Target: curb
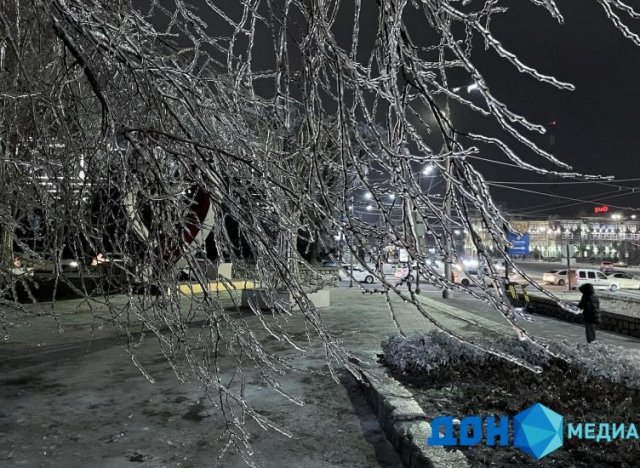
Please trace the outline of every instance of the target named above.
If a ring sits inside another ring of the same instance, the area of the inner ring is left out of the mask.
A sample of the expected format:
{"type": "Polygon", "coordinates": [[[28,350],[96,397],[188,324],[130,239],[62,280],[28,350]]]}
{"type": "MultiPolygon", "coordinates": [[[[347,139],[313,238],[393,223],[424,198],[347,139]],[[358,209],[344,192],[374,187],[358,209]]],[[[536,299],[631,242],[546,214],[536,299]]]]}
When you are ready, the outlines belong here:
{"type": "Polygon", "coordinates": [[[379,367],[361,371],[363,382],[363,387],[366,397],[376,414],[380,425],[387,437],[401,457],[404,466],[408,468],[436,468],[465,467],[469,466],[467,459],[459,450],[446,449],[442,447],[428,446],[425,441],[431,434],[431,427],[427,420],[427,416],[408,390],[403,387],[398,381],[388,375],[383,367],[379,367]]]}

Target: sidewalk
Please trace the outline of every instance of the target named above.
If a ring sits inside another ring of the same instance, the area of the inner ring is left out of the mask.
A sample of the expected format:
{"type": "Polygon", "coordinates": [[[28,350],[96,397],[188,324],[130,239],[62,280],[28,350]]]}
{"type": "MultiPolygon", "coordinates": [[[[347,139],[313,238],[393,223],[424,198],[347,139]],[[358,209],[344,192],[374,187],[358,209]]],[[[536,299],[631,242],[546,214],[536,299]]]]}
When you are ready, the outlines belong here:
{"type": "MultiPolygon", "coordinates": [[[[132,352],[157,383],[152,384],[143,377],[107,327],[97,330],[94,342],[89,339],[92,318],[79,301],[59,304],[66,333],[58,334],[53,320],[41,317],[32,317],[12,335],[16,341],[0,345],[2,376],[0,383],[0,466],[64,467],[121,467],[133,462],[142,467],[176,466],[195,467],[216,466],[216,458],[225,441],[216,439],[223,427],[221,417],[199,383],[189,376],[184,383],[179,383],[159,351],[157,339],[151,337],[133,342],[132,352]]],[[[256,458],[263,467],[400,467],[399,458],[382,433],[358,386],[349,378],[343,376],[338,384],[330,378],[321,342],[312,335],[311,343],[306,342],[306,324],[298,317],[288,319],[284,326],[296,343],[306,348],[304,353],[297,352],[285,343],[270,338],[255,315],[246,312],[241,317],[268,349],[295,368],[280,378],[281,386],[303,402],[305,406],[296,406],[269,388],[254,370],[245,367],[245,394],[256,410],[293,433],[292,439],[249,423],[256,458]]],[[[381,340],[397,331],[383,295],[363,294],[358,289],[332,289],[332,307],[321,311],[322,317],[337,340],[356,355],[368,359],[379,353],[381,340]]],[[[509,325],[487,306],[460,294],[445,303],[437,292],[423,294],[421,298],[427,310],[444,325],[468,336],[476,334],[511,333],[509,325]]],[[[535,322],[521,324],[535,336],[583,341],[583,327],[535,316],[535,322]]],[[[405,333],[426,331],[434,327],[413,308],[397,298],[392,303],[398,322],[405,333]]],[[[600,332],[599,340],[621,345],[638,347],[638,340],[600,332]]],[[[236,365],[232,358],[223,356],[221,351],[219,367],[227,384],[236,365]]],[[[230,452],[218,466],[233,467],[244,465],[238,455],[230,452]]],[[[270,324],[274,325],[274,317],[263,316],[270,324]]],[[[194,336],[201,328],[193,325],[194,336]]]]}
{"type": "MultiPolygon", "coordinates": [[[[496,331],[503,333],[512,333],[510,327],[502,316],[490,306],[470,296],[457,291],[452,299],[443,299],[439,291],[423,292],[421,298],[424,302],[440,309],[442,314],[454,316],[472,325],[483,328],[492,328],[496,331]]],[[[586,342],[584,326],[540,315],[531,314],[532,322],[521,319],[516,323],[533,336],[554,340],[565,340],[579,343],[586,342]]],[[[597,334],[598,340],[605,343],[625,347],[640,348],[640,340],[629,336],[599,330],[597,334]]]]}
{"type": "MultiPolygon", "coordinates": [[[[201,384],[191,378],[180,384],[159,351],[157,340],[151,336],[132,345],[132,352],[157,383],[152,384],[144,378],[107,327],[97,330],[93,341],[89,339],[92,317],[79,300],[56,304],[66,331],[60,335],[53,319],[32,316],[11,333],[15,340],[0,346],[2,377],[0,381],[0,466],[55,467],[121,467],[133,462],[142,467],[178,466],[201,467],[216,466],[216,458],[225,441],[217,438],[224,426],[219,412],[205,394],[201,384]]],[[[283,325],[297,344],[307,348],[305,354],[295,351],[285,343],[271,340],[254,314],[243,314],[239,319],[244,320],[269,350],[295,368],[279,378],[283,389],[302,401],[305,406],[297,406],[269,388],[254,370],[245,367],[245,395],[257,411],[293,433],[292,439],[248,423],[256,458],[263,467],[401,467],[400,459],[383,434],[359,387],[352,378],[342,376],[339,383],[332,380],[325,361],[324,350],[317,338],[306,344],[305,322],[295,316],[283,325]]],[[[359,355],[369,356],[380,351],[380,339],[394,329],[380,297],[363,297],[357,292],[335,290],[335,305],[322,313],[337,338],[359,355]]],[[[236,365],[232,358],[222,356],[218,364],[225,384],[229,383],[236,365]]],[[[217,466],[231,467],[244,466],[240,457],[232,450],[217,466]]],[[[410,311],[403,312],[406,324],[413,321],[410,311]]],[[[274,325],[273,317],[265,316],[265,320],[274,325]]],[[[201,328],[192,326],[194,334],[201,328]]]]}

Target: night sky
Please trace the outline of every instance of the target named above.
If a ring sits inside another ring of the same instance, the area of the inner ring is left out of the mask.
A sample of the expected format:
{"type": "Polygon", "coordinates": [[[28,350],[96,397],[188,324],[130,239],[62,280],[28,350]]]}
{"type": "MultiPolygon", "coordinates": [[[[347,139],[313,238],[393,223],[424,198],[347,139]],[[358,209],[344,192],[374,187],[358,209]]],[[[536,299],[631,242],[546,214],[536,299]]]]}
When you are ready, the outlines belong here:
{"type": "MultiPolygon", "coordinates": [[[[474,162],[488,181],[529,182],[542,182],[542,185],[512,185],[516,188],[553,194],[556,198],[495,187],[491,188],[494,198],[512,213],[537,217],[552,214],[573,215],[593,213],[594,204],[602,202],[610,205],[613,211],[618,206],[640,209],[640,160],[637,151],[640,122],[637,113],[640,102],[640,49],[618,31],[606,17],[604,10],[595,1],[563,0],[559,2],[566,23],[559,25],[545,9],[525,0],[501,1],[510,11],[492,18],[492,30],[498,39],[526,63],[543,73],[574,84],[577,91],[562,91],[520,73],[493,53],[485,53],[480,40],[475,45],[473,60],[482,71],[493,93],[531,121],[546,125],[553,122],[554,143],[550,135],[526,134],[579,172],[590,174],[612,175],[620,179],[638,178],[638,180],[608,184],[551,184],[559,180],[533,174],[517,168],[492,163],[474,162]],[[638,187],[639,192],[621,196],[625,191],[619,187],[638,187]],[[557,197],[561,196],[579,199],[574,201],[557,197]],[[586,198],[594,203],[579,202],[586,198]]],[[[498,131],[495,123],[471,114],[468,110],[453,106],[454,123],[463,131],[481,132],[503,137],[521,157],[530,162],[554,170],[551,165],[498,131]]],[[[366,63],[368,53],[365,44],[374,42],[377,26],[377,8],[374,1],[363,1],[360,60],[366,63]]],[[[347,48],[351,41],[353,12],[345,1],[334,30],[338,42],[347,48]]],[[[258,36],[258,44],[254,68],[274,68],[271,38],[264,30],[258,36]]],[[[407,23],[413,39],[429,38],[428,24],[412,22],[412,15],[407,14],[407,23]]],[[[222,2],[227,13],[236,18],[240,17],[240,2],[222,2]]],[[[483,148],[483,157],[505,162],[506,158],[493,149],[483,148]]],[[[219,34],[225,34],[227,26],[212,21],[212,29],[219,29],[219,34]]],[[[640,32],[640,25],[624,18],[634,31],[640,32]]],[[[455,76],[450,84],[455,86],[469,83],[455,83],[455,76]]],[[[261,93],[268,95],[270,89],[264,88],[261,93]]],[[[482,104],[479,95],[476,102],[482,104]]]]}
{"type": "MultiPolygon", "coordinates": [[[[640,156],[638,152],[640,89],[640,50],[615,29],[597,3],[579,0],[560,1],[566,23],[559,26],[544,10],[525,1],[508,3],[512,6],[510,12],[493,23],[494,31],[513,51],[542,72],[573,83],[576,91],[561,91],[516,73],[493,57],[485,57],[482,64],[493,91],[531,120],[544,124],[555,121],[555,147],[551,147],[551,139],[548,135],[538,139],[545,149],[552,149],[560,159],[572,165],[579,172],[608,175],[623,179],[640,177],[640,156]]],[[[577,198],[614,191],[618,188],[600,184],[519,186],[528,189],[577,198]]],[[[554,202],[552,198],[493,188],[494,198],[506,202],[511,209],[554,202]]],[[[536,176],[514,168],[481,166],[487,180],[516,180],[545,181],[544,177],[536,176]]],[[[569,206],[570,200],[555,200],[559,203],[550,210],[561,214],[577,214],[581,211],[593,212],[592,206],[586,203],[569,206]]],[[[602,200],[613,205],[640,208],[640,192],[626,196],[602,200]]],[[[640,188],[640,180],[612,184],[640,188]]],[[[476,125],[472,120],[461,124],[476,125]]]]}

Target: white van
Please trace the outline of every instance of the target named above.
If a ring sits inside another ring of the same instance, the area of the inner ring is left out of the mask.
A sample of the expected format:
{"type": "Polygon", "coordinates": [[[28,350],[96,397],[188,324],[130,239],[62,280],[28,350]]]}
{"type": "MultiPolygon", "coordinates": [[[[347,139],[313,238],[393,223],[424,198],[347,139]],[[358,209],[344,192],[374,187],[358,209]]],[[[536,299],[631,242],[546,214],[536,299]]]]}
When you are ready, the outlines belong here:
{"type": "Polygon", "coordinates": [[[600,271],[595,269],[581,269],[579,268],[571,271],[571,285],[573,289],[578,289],[582,284],[591,283],[595,289],[617,290],[618,286],[613,281],[600,271]]]}

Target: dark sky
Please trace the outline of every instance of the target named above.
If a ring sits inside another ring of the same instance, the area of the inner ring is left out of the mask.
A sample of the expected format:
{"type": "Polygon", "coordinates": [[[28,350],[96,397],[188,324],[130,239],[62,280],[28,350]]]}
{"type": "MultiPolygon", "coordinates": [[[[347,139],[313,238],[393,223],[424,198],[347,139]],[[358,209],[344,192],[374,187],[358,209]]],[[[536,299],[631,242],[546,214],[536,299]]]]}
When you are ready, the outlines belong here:
{"type": "MultiPolygon", "coordinates": [[[[640,102],[640,47],[635,46],[614,27],[596,1],[578,0],[562,0],[558,2],[565,19],[565,24],[559,25],[545,9],[525,0],[501,1],[510,11],[493,17],[492,30],[497,38],[526,63],[544,73],[575,84],[576,91],[563,91],[519,73],[493,53],[485,53],[480,42],[476,43],[473,60],[483,72],[492,92],[532,122],[544,124],[555,121],[553,146],[549,135],[528,134],[532,139],[580,172],[615,176],[620,179],[640,178],[640,159],[636,153],[640,131],[640,120],[637,115],[640,102]]],[[[620,186],[640,188],[640,181],[616,182],[612,184],[553,184],[556,180],[503,165],[478,162],[477,166],[489,181],[528,182],[543,182],[542,185],[514,185],[517,189],[537,191],[581,200],[585,198],[615,206],[640,208],[640,192],[611,198],[605,197],[626,192],[620,186]]],[[[593,204],[493,187],[493,197],[515,213],[525,211],[533,216],[555,213],[569,215],[593,213],[593,204]]],[[[361,60],[366,63],[368,51],[365,44],[374,42],[377,25],[377,9],[373,0],[363,2],[361,26],[361,60]]],[[[502,136],[493,122],[481,119],[465,110],[453,107],[454,119],[460,129],[502,136]]],[[[339,13],[334,32],[339,43],[347,47],[351,42],[353,11],[350,2],[342,2],[345,6],[339,13]]],[[[263,29],[258,31],[254,68],[274,68],[270,35],[263,29]]],[[[553,167],[506,136],[506,140],[524,160],[552,169],[553,167]]],[[[408,13],[407,20],[413,38],[429,38],[428,26],[423,23],[412,24],[412,16],[408,13]]],[[[240,18],[241,2],[219,2],[231,17],[240,18]]],[[[506,158],[493,149],[483,148],[483,157],[506,162],[506,158]]],[[[218,34],[227,33],[228,27],[213,20],[210,30],[218,30],[218,34]]],[[[635,32],[640,32],[640,25],[625,19],[635,32]]],[[[630,4],[636,5],[638,0],[628,0],[630,4]]],[[[482,104],[479,95],[476,102],[482,104]]]]}
{"type": "MultiPolygon", "coordinates": [[[[542,72],[573,83],[576,87],[574,92],[557,90],[551,86],[537,83],[531,78],[515,73],[494,57],[487,56],[480,62],[494,92],[531,120],[541,123],[556,121],[554,149],[548,136],[539,138],[544,148],[553,150],[560,159],[570,164],[579,172],[612,175],[619,179],[640,178],[640,160],[637,151],[640,122],[638,111],[640,103],[640,49],[624,37],[608,20],[596,1],[567,0],[560,3],[566,22],[559,26],[544,10],[525,1],[507,2],[512,6],[510,12],[492,23],[494,32],[514,52],[542,72]]],[[[522,188],[577,198],[613,191],[618,188],[597,184],[569,184],[562,186],[518,186],[522,188]]],[[[508,202],[509,208],[518,208],[555,201],[551,198],[504,190],[494,189],[494,198],[508,202]]],[[[481,167],[487,179],[545,181],[544,177],[534,176],[517,169],[481,167]]],[[[572,201],[558,200],[559,204],[552,210],[564,214],[577,213],[582,210],[593,212],[590,204],[567,205],[572,201]]],[[[640,192],[605,200],[613,205],[640,207],[640,192]]],[[[619,185],[640,187],[640,181],[615,183],[619,185]]]]}

